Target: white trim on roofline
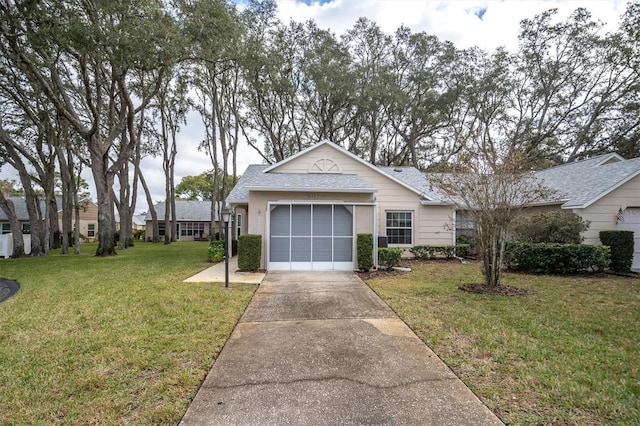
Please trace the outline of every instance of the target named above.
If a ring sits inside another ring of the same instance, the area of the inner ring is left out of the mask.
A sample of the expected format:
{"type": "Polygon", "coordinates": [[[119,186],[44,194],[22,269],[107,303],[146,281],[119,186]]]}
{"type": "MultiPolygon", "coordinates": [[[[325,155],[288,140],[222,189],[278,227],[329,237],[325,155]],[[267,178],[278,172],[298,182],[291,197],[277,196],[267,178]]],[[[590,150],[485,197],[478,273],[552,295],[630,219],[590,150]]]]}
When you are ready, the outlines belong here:
{"type": "Polygon", "coordinates": [[[452,206],[456,204],[452,202],[442,201],[433,200],[421,199],[419,203],[423,206],[452,206]]]}
{"type": "Polygon", "coordinates": [[[634,178],[640,174],[640,170],[637,170],[625,178],[616,183],[606,190],[600,193],[595,197],[588,201],[582,204],[563,204],[562,207],[564,209],[583,209],[588,207],[603,197],[607,195],[634,178]]]}
{"type": "MultiPolygon", "coordinates": [[[[322,146],[328,145],[335,149],[388,178],[400,185],[422,197],[428,198],[419,190],[409,185],[386,173],[374,165],[327,139],[325,139],[285,159],[262,170],[262,173],[266,173],[276,169],[280,166],[285,164],[297,158],[322,146]]],[[[435,199],[430,201],[436,201],[435,199]]]]}
{"type": "Polygon", "coordinates": [[[375,188],[337,188],[315,187],[290,187],[286,188],[278,187],[256,186],[247,186],[246,189],[250,191],[267,192],[315,192],[338,193],[376,193],[379,191],[375,188]]]}
{"type": "Polygon", "coordinates": [[[615,153],[610,153],[612,154],[605,155],[603,159],[600,162],[596,163],[595,167],[602,165],[602,164],[607,162],[614,158],[619,161],[625,161],[625,158],[620,155],[621,154],[615,153]]]}

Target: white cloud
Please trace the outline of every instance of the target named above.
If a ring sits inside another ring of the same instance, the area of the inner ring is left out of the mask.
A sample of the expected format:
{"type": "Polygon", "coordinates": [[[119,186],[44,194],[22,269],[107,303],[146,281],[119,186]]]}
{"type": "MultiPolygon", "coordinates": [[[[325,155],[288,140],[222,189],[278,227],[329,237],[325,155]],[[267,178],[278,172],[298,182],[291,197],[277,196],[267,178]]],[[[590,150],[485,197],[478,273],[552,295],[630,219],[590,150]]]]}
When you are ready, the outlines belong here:
{"type": "Polygon", "coordinates": [[[608,29],[615,27],[621,13],[625,10],[626,0],[595,1],[557,0],[500,1],[494,0],[419,1],[415,0],[336,0],[322,4],[316,2],[309,5],[295,0],[278,0],[278,17],[286,22],[291,19],[298,21],[314,20],[320,27],[330,29],[338,35],[345,33],[356,21],[359,17],[366,17],[376,22],[384,32],[393,33],[401,24],[411,28],[413,32],[423,31],[454,43],[459,49],[475,46],[490,50],[503,45],[512,50],[516,48],[520,21],[552,8],[558,9],[560,19],[564,19],[577,8],[584,7],[591,11],[595,18],[608,23],[608,29]],[[486,10],[481,20],[475,13],[482,9],[486,10]]]}
{"type": "MultiPolygon", "coordinates": [[[[459,48],[478,46],[490,51],[502,45],[512,50],[516,48],[520,21],[552,8],[558,8],[558,19],[564,19],[578,7],[584,7],[592,12],[593,17],[607,23],[606,31],[616,27],[620,16],[625,11],[626,1],[622,0],[597,1],[593,0],[532,0],[524,1],[470,0],[432,1],[410,0],[334,0],[321,4],[317,1],[310,4],[294,0],[277,0],[279,18],[285,23],[291,19],[302,22],[312,19],[322,28],[327,28],[339,36],[349,30],[360,16],[376,22],[384,32],[392,33],[401,25],[407,26],[415,32],[422,31],[452,42],[459,48]],[[485,12],[481,19],[475,14],[484,8],[485,12]]],[[[191,113],[178,136],[179,152],[176,164],[176,182],[186,175],[195,175],[212,168],[208,156],[197,149],[199,142],[205,137],[201,121],[195,113],[191,113]]],[[[154,201],[164,200],[164,175],[160,158],[146,158],[143,162],[143,168],[154,201]]],[[[242,173],[249,164],[262,163],[262,158],[251,148],[241,141],[238,158],[238,174],[242,173]]],[[[0,178],[17,179],[16,171],[4,166],[0,172],[0,178]]],[[[136,211],[147,210],[144,194],[140,188],[136,211]]],[[[83,175],[88,181],[93,182],[88,169],[83,175]]]]}

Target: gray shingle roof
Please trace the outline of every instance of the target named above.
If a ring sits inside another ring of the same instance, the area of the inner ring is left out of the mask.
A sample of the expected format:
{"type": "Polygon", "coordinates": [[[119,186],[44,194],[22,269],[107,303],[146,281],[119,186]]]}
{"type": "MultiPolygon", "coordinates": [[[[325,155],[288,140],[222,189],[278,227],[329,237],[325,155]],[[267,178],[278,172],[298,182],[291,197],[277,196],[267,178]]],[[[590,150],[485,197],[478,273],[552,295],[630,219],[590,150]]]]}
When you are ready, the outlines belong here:
{"type": "MultiPolygon", "coordinates": [[[[544,184],[558,191],[560,197],[564,202],[563,207],[568,208],[574,207],[581,208],[585,207],[634,176],[640,174],[640,158],[616,161],[620,157],[615,154],[607,154],[576,162],[569,163],[534,173],[536,177],[543,180],[544,184]]],[[[640,205],[640,194],[638,194],[638,202],[640,205]]]]}
{"type": "MultiPolygon", "coordinates": [[[[211,221],[211,201],[196,201],[176,200],[176,218],[180,221],[192,221],[196,222],[201,221],[211,221]]],[[[165,202],[161,202],[154,205],[159,220],[164,219],[165,202]]],[[[148,212],[144,220],[151,221],[151,214],[148,212]]],[[[216,221],[219,221],[219,214],[220,209],[216,209],[216,221]]]]}
{"type": "Polygon", "coordinates": [[[430,201],[443,202],[448,198],[438,190],[429,180],[429,174],[426,174],[413,167],[388,167],[378,166],[378,168],[386,174],[392,177],[415,189],[422,194],[423,197],[430,201]]]}
{"type": "Polygon", "coordinates": [[[229,195],[226,200],[228,204],[246,203],[249,199],[249,190],[264,191],[271,190],[275,191],[316,190],[324,190],[328,192],[342,191],[377,192],[377,188],[364,179],[357,175],[353,174],[295,173],[262,173],[269,165],[250,165],[229,195]]]}
{"type": "MultiPolygon", "coordinates": [[[[25,198],[21,197],[5,197],[9,200],[13,201],[15,212],[16,210],[16,215],[19,221],[28,221],[29,219],[25,198]]],[[[41,197],[39,200],[42,214],[45,214],[45,201],[41,197]]],[[[8,218],[4,211],[0,209],[0,221],[8,221],[8,218]]],[[[56,197],[57,206],[61,205],[61,197],[56,197]]]]}
{"type": "MultiPolygon", "coordinates": [[[[589,159],[567,164],[536,172],[535,176],[557,192],[555,198],[564,202],[563,207],[583,207],[601,197],[625,181],[640,173],[640,158],[625,160],[615,154],[608,154],[589,159]]],[[[324,188],[331,190],[349,189],[376,192],[376,188],[364,179],[356,175],[326,174],[302,174],[262,173],[265,169],[273,166],[263,165],[251,165],[247,169],[236,186],[229,195],[226,202],[235,204],[248,202],[250,190],[306,190],[324,188]]],[[[414,189],[428,201],[448,203],[448,197],[437,189],[429,180],[430,174],[426,174],[413,167],[378,167],[381,172],[414,189]]]]}

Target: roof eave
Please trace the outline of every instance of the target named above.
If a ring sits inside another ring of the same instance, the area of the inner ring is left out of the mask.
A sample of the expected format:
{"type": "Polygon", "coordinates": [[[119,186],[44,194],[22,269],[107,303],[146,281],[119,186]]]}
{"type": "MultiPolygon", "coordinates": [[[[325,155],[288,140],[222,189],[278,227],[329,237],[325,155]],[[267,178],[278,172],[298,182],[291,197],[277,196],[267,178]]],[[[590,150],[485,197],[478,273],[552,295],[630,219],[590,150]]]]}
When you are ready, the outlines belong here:
{"type": "Polygon", "coordinates": [[[424,206],[451,206],[455,205],[455,203],[447,201],[435,200],[426,200],[422,199],[424,200],[420,200],[420,204],[424,206]]]}
{"type": "Polygon", "coordinates": [[[640,169],[630,174],[630,175],[616,183],[606,190],[597,195],[597,196],[582,204],[570,205],[563,205],[563,208],[574,208],[583,209],[588,207],[602,198],[615,190],[624,184],[633,179],[640,174],[640,169]]]}
{"type": "Polygon", "coordinates": [[[253,186],[247,186],[246,189],[250,191],[265,192],[315,192],[338,193],[376,193],[379,191],[375,188],[338,188],[316,187],[291,187],[287,188],[277,187],[253,186]]]}

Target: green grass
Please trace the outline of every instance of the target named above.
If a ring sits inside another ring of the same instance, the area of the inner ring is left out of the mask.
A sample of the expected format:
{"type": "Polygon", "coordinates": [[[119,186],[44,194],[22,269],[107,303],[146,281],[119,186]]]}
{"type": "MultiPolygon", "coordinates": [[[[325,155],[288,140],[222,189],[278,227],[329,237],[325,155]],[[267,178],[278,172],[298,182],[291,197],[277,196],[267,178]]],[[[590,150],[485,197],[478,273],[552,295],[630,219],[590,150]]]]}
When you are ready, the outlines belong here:
{"type": "Polygon", "coordinates": [[[233,284],[229,290],[220,284],[181,282],[186,278],[209,266],[206,262],[206,243],[181,242],[170,245],[139,243],[111,258],[97,258],[92,256],[97,246],[88,244],[82,246],[83,255],[0,260],[0,276],[18,281],[22,287],[18,293],[0,305],[0,424],[177,424],[255,290],[255,286],[233,284]]]}
{"type": "Polygon", "coordinates": [[[443,263],[413,263],[413,271],[407,275],[377,278],[367,282],[505,423],[517,425],[559,424],[564,425],[615,424],[640,424],[640,280],[611,276],[558,277],[506,274],[504,284],[530,289],[534,294],[518,297],[469,294],[456,288],[461,284],[482,281],[478,264],[443,263]]]}

